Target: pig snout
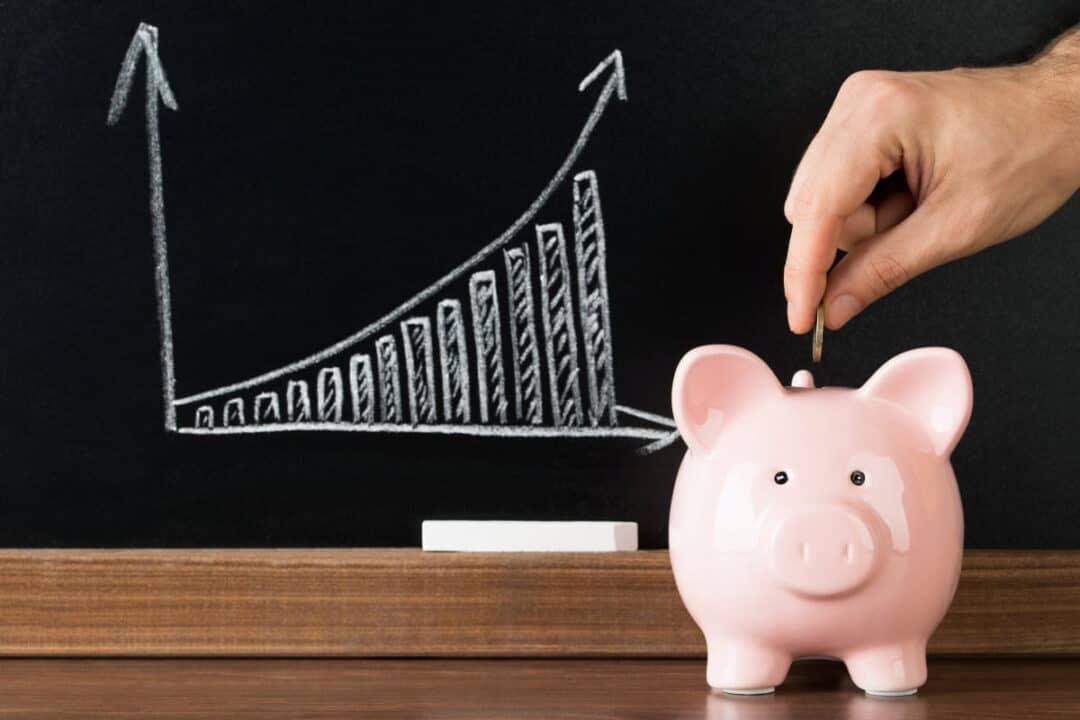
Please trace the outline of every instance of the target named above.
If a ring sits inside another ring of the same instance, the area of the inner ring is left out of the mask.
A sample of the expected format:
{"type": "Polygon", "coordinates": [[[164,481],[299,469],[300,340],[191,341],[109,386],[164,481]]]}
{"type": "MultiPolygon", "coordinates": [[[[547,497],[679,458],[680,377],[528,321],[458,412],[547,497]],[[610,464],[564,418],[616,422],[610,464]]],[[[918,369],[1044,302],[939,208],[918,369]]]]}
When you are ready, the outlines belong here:
{"type": "Polygon", "coordinates": [[[822,597],[853,591],[866,581],[874,566],[877,549],[867,512],[858,508],[837,504],[803,508],[792,508],[778,516],[771,542],[771,569],[775,577],[788,588],[803,595],[822,597]]]}

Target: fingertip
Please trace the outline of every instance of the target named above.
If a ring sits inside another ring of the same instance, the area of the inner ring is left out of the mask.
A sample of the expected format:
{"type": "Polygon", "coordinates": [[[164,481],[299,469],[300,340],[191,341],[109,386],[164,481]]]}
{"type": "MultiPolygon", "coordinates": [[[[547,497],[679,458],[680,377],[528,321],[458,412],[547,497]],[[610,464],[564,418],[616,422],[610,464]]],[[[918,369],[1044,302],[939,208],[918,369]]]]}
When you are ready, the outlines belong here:
{"type": "Polygon", "coordinates": [[[789,301],[787,305],[787,319],[790,330],[795,334],[801,335],[810,331],[813,319],[808,311],[796,303],[789,301]]]}

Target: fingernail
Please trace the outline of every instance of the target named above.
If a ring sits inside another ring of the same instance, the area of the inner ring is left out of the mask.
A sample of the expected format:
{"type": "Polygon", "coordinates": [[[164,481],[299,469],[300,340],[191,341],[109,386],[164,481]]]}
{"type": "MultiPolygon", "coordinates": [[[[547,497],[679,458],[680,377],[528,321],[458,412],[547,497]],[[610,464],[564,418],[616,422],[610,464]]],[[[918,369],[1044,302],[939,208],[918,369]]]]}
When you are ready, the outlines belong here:
{"type": "Polygon", "coordinates": [[[863,309],[862,305],[853,295],[845,293],[834,298],[829,302],[826,311],[826,315],[827,325],[832,329],[839,329],[863,309]]]}

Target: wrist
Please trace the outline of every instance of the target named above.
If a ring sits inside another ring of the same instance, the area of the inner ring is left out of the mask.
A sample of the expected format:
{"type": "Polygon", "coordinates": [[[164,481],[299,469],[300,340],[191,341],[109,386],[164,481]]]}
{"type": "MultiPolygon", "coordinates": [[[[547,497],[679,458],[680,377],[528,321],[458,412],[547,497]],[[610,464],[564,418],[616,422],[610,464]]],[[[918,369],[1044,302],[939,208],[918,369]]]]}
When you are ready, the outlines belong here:
{"type": "Polygon", "coordinates": [[[1057,39],[1024,68],[1032,74],[1033,88],[1037,98],[1037,117],[1051,135],[1059,153],[1057,158],[1064,181],[1069,182],[1073,192],[1080,187],[1080,27],[1066,33],[1057,39]]]}

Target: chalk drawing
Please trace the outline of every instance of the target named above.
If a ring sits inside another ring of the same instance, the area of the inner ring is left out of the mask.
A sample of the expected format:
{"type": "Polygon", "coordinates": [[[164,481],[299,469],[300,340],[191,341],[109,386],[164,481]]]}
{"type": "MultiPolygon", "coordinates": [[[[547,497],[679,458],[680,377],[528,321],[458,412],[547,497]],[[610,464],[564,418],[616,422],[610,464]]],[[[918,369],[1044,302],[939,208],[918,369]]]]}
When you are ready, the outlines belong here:
{"type": "Polygon", "coordinates": [[[460,301],[453,299],[439,301],[436,312],[437,322],[436,326],[441,364],[440,370],[442,385],[444,419],[452,423],[468,424],[471,418],[469,366],[465,325],[460,301]]]}
{"type": "Polygon", "coordinates": [[[140,22],[125,54],[110,103],[106,121],[107,125],[116,125],[127,104],[139,58],[146,55],[146,131],[148,144],[149,178],[150,191],[149,196],[153,243],[164,409],[164,422],[166,430],[173,431],[177,428],[176,409],[175,372],[164,204],[164,195],[159,122],[158,99],[170,109],[179,110],[178,105],[167,80],[158,55],[158,28],[140,22]]]}
{"type": "Polygon", "coordinates": [[[378,338],[376,342],[376,358],[378,379],[380,390],[381,412],[381,420],[386,423],[396,423],[401,421],[401,394],[396,339],[391,335],[385,335],[378,338]]]}
{"type": "Polygon", "coordinates": [[[317,379],[317,412],[319,421],[327,421],[340,422],[342,418],[342,391],[343,384],[341,371],[335,367],[320,369],[317,379]]]}
{"type": "Polygon", "coordinates": [[[620,100],[626,101],[625,70],[621,52],[616,49],[579,84],[579,91],[584,91],[610,67],[613,71],[607,80],[568,155],[545,187],[524,213],[506,230],[476,253],[440,278],[393,309],[346,338],[318,352],[297,361],[248,379],[177,399],[174,403],[178,406],[190,404],[206,398],[219,396],[258,385],[319,363],[354,345],[375,335],[425,301],[434,297],[454,281],[462,277],[478,264],[517,236],[520,230],[528,225],[570,173],[613,96],[617,94],[620,100]]]}
{"type": "Polygon", "coordinates": [[[207,405],[197,407],[196,415],[195,426],[199,428],[206,429],[214,428],[214,407],[207,405]]]}
{"type": "Polygon", "coordinates": [[[253,415],[253,421],[258,424],[270,424],[277,423],[281,421],[280,409],[278,395],[276,392],[264,392],[258,394],[255,399],[255,405],[253,415]]]}
{"type": "Polygon", "coordinates": [[[588,170],[575,175],[573,186],[573,208],[575,239],[575,253],[578,277],[579,308],[586,362],[589,397],[589,423],[595,426],[602,423],[616,424],[615,387],[612,364],[613,356],[610,315],[606,270],[606,255],[604,229],[600,205],[598,181],[595,172],[588,170]]]}
{"type": "Polygon", "coordinates": [[[673,429],[677,427],[673,419],[660,415],[621,405],[617,405],[616,409],[621,412],[630,416],[649,421],[659,425],[673,429]]]}
{"type": "Polygon", "coordinates": [[[121,66],[107,116],[109,126],[117,123],[128,101],[140,57],[146,56],[146,105],[151,215],[166,431],[206,435],[307,431],[449,434],[494,437],[625,438],[650,441],[640,452],[652,452],[678,439],[670,418],[616,404],[606,261],[607,243],[599,200],[599,182],[595,171],[574,168],[612,98],[627,101],[626,71],[621,51],[614,50],[577,85],[580,93],[604,81],[584,123],[565,158],[536,198],[509,227],[453,269],[349,336],[299,360],[242,380],[182,397],[177,397],[166,235],[158,102],[175,111],[178,107],[160,61],[158,28],[141,22],[133,37],[121,66]],[[569,249],[561,222],[538,216],[542,210],[557,215],[563,211],[549,202],[569,179],[574,236],[569,249]],[[513,398],[508,395],[503,337],[511,339],[513,398]],[[505,277],[483,264],[498,250],[504,250],[505,277]],[[460,301],[448,296],[457,282],[468,295],[468,318],[460,301]],[[578,357],[584,360],[588,405],[583,404],[578,357]],[[534,230],[538,261],[533,269],[527,236],[534,230]],[[404,369],[399,362],[395,322],[403,343],[404,369]],[[541,297],[541,326],[537,324],[533,293],[541,297]],[[350,416],[346,417],[345,376],[348,380],[350,416]],[[547,409],[541,364],[547,367],[547,409]],[[406,419],[402,399],[402,377],[409,410],[406,419]],[[251,423],[246,422],[244,405],[252,402],[251,423]],[[314,413],[308,384],[315,383],[314,413]],[[284,393],[284,422],[278,399],[284,393]],[[430,312],[436,317],[434,342],[430,312]],[[221,425],[215,425],[215,413],[221,412],[221,425]]]}
{"type": "Polygon", "coordinates": [[[288,383],[286,397],[287,417],[290,422],[297,423],[311,421],[311,402],[307,382],[302,380],[290,380],[288,383]]]}
{"type": "Polygon", "coordinates": [[[470,278],[469,289],[477,364],[479,411],[481,422],[494,422],[505,424],[507,420],[507,405],[502,353],[501,328],[495,273],[490,270],[475,272],[470,278]]]}
{"type": "Polygon", "coordinates": [[[411,318],[401,323],[401,330],[405,349],[406,373],[410,413],[413,424],[437,422],[435,396],[433,345],[430,322],[427,318],[411,318]]]}
{"type": "Polygon", "coordinates": [[[182,427],[177,431],[183,434],[206,435],[251,434],[291,431],[322,431],[372,433],[423,433],[488,437],[516,438],[520,437],[551,438],[627,438],[662,442],[666,445],[678,437],[678,433],[669,441],[670,432],[641,427],[594,427],[586,426],[573,428],[553,427],[529,427],[525,433],[513,427],[500,425],[457,425],[439,424],[423,425],[375,423],[370,425],[358,425],[350,423],[312,422],[303,424],[287,423],[276,425],[256,425],[241,427],[212,428],[182,427]]]}
{"type": "Polygon", "coordinates": [[[375,392],[370,357],[365,354],[355,354],[350,357],[349,366],[350,390],[352,402],[352,418],[354,423],[370,423],[374,421],[375,403],[375,392]]]}
{"type": "Polygon", "coordinates": [[[223,419],[223,426],[228,427],[244,426],[245,422],[244,403],[243,398],[232,398],[227,401],[224,408],[223,419]]]}
{"type": "Polygon", "coordinates": [[[653,442],[638,449],[638,454],[643,455],[649,455],[657,451],[667,447],[680,439],[680,433],[677,430],[669,432],[665,435],[657,439],[653,442]]]}
{"type": "Polygon", "coordinates": [[[556,425],[578,426],[582,424],[580,388],[578,382],[577,344],[570,291],[570,277],[565,240],[561,223],[536,226],[536,241],[538,246],[542,322],[544,331],[553,419],[556,425]]]}
{"type": "Polygon", "coordinates": [[[532,292],[529,248],[526,243],[518,247],[504,250],[507,278],[510,289],[511,317],[511,335],[513,356],[516,420],[532,425],[540,425],[543,421],[543,406],[541,394],[540,366],[532,292]]]}

